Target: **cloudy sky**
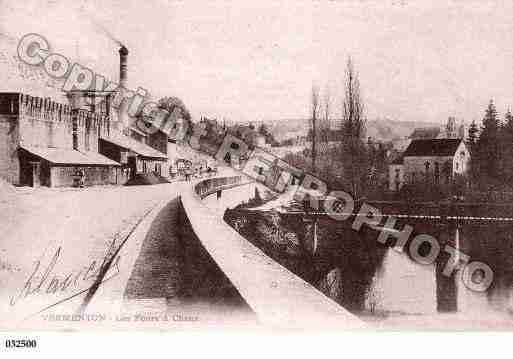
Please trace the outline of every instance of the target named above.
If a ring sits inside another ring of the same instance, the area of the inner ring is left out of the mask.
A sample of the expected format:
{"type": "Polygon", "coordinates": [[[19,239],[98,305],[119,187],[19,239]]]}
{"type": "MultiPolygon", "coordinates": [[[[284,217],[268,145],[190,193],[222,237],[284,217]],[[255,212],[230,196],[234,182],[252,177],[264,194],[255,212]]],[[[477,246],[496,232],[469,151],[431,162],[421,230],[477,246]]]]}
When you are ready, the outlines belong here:
{"type": "Polygon", "coordinates": [[[307,116],[312,82],[324,89],[329,88],[333,98],[335,115],[339,113],[344,67],[348,54],[352,57],[359,73],[368,118],[389,117],[393,119],[442,122],[452,115],[467,120],[480,119],[489,100],[494,99],[501,114],[513,104],[513,5],[503,2],[439,1],[434,5],[429,1],[389,1],[384,4],[369,1],[259,2],[250,6],[249,2],[204,2],[149,0],[73,1],[0,0],[0,31],[17,37],[30,32],[40,33],[48,39],[54,50],[72,57],[78,57],[85,64],[117,81],[117,46],[106,34],[105,29],[129,47],[129,82],[132,88],[145,87],[156,96],[171,95],[181,97],[195,116],[206,115],[245,120],[275,119],[307,116]]]}

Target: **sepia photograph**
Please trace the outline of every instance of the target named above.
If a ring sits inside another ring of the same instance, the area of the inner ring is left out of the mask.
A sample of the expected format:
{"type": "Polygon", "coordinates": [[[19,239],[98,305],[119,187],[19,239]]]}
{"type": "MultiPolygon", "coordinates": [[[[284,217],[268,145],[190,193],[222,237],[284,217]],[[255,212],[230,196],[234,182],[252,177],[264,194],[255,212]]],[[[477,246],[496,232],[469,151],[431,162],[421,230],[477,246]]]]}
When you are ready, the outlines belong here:
{"type": "Polygon", "coordinates": [[[35,351],[45,340],[29,333],[87,332],[101,336],[123,332],[135,339],[138,333],[217,332],[229,337],[231,333],[400,333],[512,332],[513,320],[513,3],[505,1],[198,1],[0,0],[0,313],[1,352],[35,351]]]}

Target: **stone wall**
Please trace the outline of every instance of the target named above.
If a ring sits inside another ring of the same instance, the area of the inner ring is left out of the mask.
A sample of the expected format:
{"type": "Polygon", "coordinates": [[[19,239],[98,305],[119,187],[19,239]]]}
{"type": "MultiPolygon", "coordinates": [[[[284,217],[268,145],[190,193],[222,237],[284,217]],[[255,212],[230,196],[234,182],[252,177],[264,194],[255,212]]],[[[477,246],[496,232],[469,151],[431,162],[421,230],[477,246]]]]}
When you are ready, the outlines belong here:
{"type": "Polygon", "coordinates": [[[107,120],[106,116],[102,116],[95,113],[90,112],[82,110],[79,110],[77,116],[78,151],[87,151],[98,152],[99,129],[107,120]]]}
{"type": "Polygon", "coordinates": [[[40,147],[51,147],[69,149],[73,149],[71,109],[67,105],[63,105],[47,99],[20,94],[18,99],[19,103],[19,109],[18,118],[20,129],[20,145],[40,147]]]}
{"type": "MultiPolygon", "coordinates": [[[[0,93],[0,176],[14,184],[20,184],[20,165],[19,147],[30,147],[57,148],[69,150],[73,150],[73,127],[76,126],[78,150],[83,152],[89,151],[98,153],[98,145],[99,129],[104,127],[108,121],[108,117],[86,111],[77,111],[75,120],[70,107],[53,101],[48,98],[43,98],[17,93],[0,93]]],[[[53,181],[59,186],[70,181],[68,179],[59,179],[58,175],[53,181]]],[[[53,176],[49,173],[42,182],[52,183],[53,176]]],[[[99,173],[104,171],[98,168],[99,173]]],[[[95,173],[92,177],[97,177],[95,173]]]]}
{"type": "MultiPolygon", "coordinates": [[[[1,94],[2,102],[10,102],[15,109],[19,109],[12,114],[17,116],[19,123],[20,145],[40,147],[50,147],[66,149],[73,149],[73,117],[70,107],[53,101],[47,98],[43,98],[22,94],[1,94]]],[[[99,128],[103,128],[108,120],[107,116],[103,116],[87,111],[79,110],[76,115],[76,129],[78,137],[78,150],[98,152],[98,146],[99,128]]]]}
{"type": "MultiPolygon", "coordinates": [[[[94,167],[80,167],[85,173],[85,186],[112,184],[116,184],[116,168],[108,166],[96,166],[94,167]]],[[[71,187],[74,183],[74,175],[79,167],[76,166],[52,166],[50,170],[51,174],[50,187],[71,187]]]]}
{"type": "Polygon", "coordinates": [[[444,166],[447,166],[451,171],[454,166],[452,156],[415,156],[403,158],[405,175],[405,182],[410,183],[424,181],[427,177],[430,181],[434,181],[435,177],[435,173],[436,163],[438,163],[440,176],[440,181],[444,183],[444,166]],[[430,164],[427,175],[426,174],[426,162],[430,164]]]}
{"type": "Polygon", "coordinates": [[[17,149],[19,141],[19,128],[16,116],[10,115],[4,115],[0,114],[0,176],[9,182],[15,184],[19,184],[19,172],[20,170],[17,149]]]}

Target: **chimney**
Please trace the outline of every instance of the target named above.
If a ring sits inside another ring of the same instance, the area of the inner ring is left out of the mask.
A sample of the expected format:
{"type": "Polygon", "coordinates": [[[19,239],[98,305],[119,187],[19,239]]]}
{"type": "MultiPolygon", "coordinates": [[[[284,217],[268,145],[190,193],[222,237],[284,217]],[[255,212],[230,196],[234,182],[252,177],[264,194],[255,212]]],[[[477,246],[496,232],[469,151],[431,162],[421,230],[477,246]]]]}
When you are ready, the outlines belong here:
{"type": "MultiPolygon", "coordinates": [[[[122,44],[119,50],[120,60],[119,88],[120,93],[124,96],[125,90],[126,92],[128,87],[127,78],[127,63],[128,49],[124,46],[122,44]]],[[[118,110],[118,123],[115,125],[118,130],[125,134],[127,134],[129,122],[127,111],[128,111],[127,101],[123,100],[122,101],[118,110]]]]}
{"type": "Polygon", "coordinates": [[[119,84],[126,89],[127,87],[127,62],[128,50],[123,44],[119,50],[120,58],[120,73],[119,84]]]}

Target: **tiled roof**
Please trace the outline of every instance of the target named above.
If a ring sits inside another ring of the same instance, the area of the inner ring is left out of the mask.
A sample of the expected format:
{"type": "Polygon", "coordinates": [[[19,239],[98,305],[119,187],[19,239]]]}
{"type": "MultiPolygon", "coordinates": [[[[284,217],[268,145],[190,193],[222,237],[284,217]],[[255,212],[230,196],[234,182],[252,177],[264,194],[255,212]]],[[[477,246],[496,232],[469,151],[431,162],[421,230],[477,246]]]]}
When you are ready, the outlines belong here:
{"type": "Polygon", "coordinates": [[[109,137],[103,138],[100,139],[114,144],[120,147],[127,149],[145,157],[156,158],[165,160],[167,159],[167,155],[157,150],[128,136],[122,135],[117,135],[109,137]]]}
{"type": "Polygon", "coordinates": [[[460,139],[428,139],[424,140],[413,140],[407,148],[402,157],[413,156],[453,156],[455,153],[462,140],[460,139]]]}
{"type": "Polygon", "coordinates": [[[81,152],[77,150],[70,149],[52,148],[29,146],[25,144],[20,147],[34,155],[50,162],[53,164],[78,165],[99,165],[120,166],[120,164],[98,153],[90,151],[81,152]]]}

